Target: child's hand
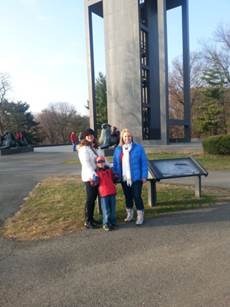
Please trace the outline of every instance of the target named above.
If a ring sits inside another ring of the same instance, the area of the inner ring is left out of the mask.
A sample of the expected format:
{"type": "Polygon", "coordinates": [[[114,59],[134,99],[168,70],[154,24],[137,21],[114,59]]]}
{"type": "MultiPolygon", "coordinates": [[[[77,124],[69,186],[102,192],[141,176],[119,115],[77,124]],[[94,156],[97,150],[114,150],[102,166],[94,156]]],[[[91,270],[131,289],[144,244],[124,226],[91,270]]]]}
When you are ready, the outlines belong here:
{"type": "Polygon", "coordinates": [[[119,175],[115,174],[113,174],[113,179],[114,183],[119,183],[120,181],[119,175]]]}

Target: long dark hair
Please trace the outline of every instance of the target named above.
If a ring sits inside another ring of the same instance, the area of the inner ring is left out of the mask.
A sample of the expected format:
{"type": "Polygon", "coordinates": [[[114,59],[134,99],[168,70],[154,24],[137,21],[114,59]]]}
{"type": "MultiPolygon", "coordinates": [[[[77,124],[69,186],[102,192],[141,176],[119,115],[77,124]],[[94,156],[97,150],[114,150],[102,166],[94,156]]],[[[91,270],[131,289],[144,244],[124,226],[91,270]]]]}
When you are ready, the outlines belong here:
{"type": "Polygon", "coordinates": [[[86,146],[94,146],[92,147],[97,149],[99,147],[97,139],[94,137],[94,139],[92,143],[88,141],[85,139],[84,139],[80,142],[79,147],[86,146]]]}

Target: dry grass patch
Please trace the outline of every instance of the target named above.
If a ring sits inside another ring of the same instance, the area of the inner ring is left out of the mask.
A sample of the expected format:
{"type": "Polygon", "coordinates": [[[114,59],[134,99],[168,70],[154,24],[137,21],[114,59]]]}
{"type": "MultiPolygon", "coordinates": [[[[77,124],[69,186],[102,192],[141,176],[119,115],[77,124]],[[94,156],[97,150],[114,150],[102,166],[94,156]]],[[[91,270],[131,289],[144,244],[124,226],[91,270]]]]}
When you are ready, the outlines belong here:
{"type": "MultiPolygon", "coordinates": [[[[27,197],[17,213],[13,217],[8,219],[2,227],[1,232],[4,236],[11,239],[24,240],[46,239],[64,234],[81,230],[83,226],[84,215],[85,189],[78,175],[70,177],[51,177],[46,179],[36,186],[32,192],[27,197]]],[[[153,208],[147,207],[147,184],[143,189],[143,198],[145,205],[145,218],[153,218],[162,213],[197,208],[206,207],[213,204],[218,201],[218,195],[227,196],[227,192],[223,189],[222,191],[212,189],[205,191],[200,199],[196,199],[194,195],[194,187],[171,184],[157,183],[157,206],[153,208]]],[[[122,191],[121,186],[117,184],[117,207],[116,214],[118,223],[123,223],[125,215],[124,203],[124,197],[122,191]]],[[[100,220],[101,216],[96,212],[96,218],[100,220]]]]}
{"type": "Polygon", "coordinates": [[[85,196],[79,177],[52,177],[46,179],[36,186],[34,190],[30,193],[18,212],[11,218],[7,220],[3,227],[3,232],[6,237],[10,238],[22,240],[45,239],[54,236],[60,235],[66,232],[76,231],[82,227],[83,217],[83,208],[85,196]]]}
{"type": "MultiPolygon", "coordinates": [[[[175,158],[192,157],[196,159],[197,161],[201,163],[201,165],[209,171],[222,171],[220,170],[226,171],[230,170],[230,156],[228,155],[214,155],[203,153],[191,152],[186,152],[149,152],[148,154],[148,158],[149,160],[158,159],[171,159],[175,158]]],[[[67,160],[66,159],[65,164],[77,165],[81,165],[77,156],[73,158],[75,159],[67,160]]],[[[109,162],[112,162],[112,157],[111,156],[107,157],[106,157],[109,162]]]]}
{"type": "MultiPolygon", "coordinates": [[[[221,170],[225,171],[230,170],[230,159],[229,155],[214,155],[198,152],[169,152],[165,152],[161,151],[163,152],[149,152],[148,154],[148,158],[149,160],[166,159],[170,159],[188,157],[192,157],[198,161],[204,167],[209,171],[221,171],[221,170]]],[[[64,162],[65,164],[78,165],[80,164],[78,157],[76,156],[71,160],[67,160],[64,162]]],[[[112,162],[112,157],[110,156],[105,158],[110,162],[112,162]]]]}

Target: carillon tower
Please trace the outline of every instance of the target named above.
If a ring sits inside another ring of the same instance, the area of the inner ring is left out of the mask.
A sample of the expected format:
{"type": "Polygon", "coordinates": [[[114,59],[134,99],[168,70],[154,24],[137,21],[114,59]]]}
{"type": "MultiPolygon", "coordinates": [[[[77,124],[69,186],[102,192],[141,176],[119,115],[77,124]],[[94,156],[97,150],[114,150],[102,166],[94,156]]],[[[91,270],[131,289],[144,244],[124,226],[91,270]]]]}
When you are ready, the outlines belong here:
{"type": "Polygon", "coordinates": [[[188,0],[85,0],[85,11],[89,90],[90,124],[94,129],[96,124],[95,81],[93,26],[93,13],[103,18],[104,22],[105,50],[107,94],[108,123],[121,129],[125,127],[130,129],[137,140],[143,143],[158,143],[165,144],[169,143],[169,127],[178,126],[183,128],[184,141],[190,142],[190,98],[189,61],[188,8],[188,0]],[[167,10],[181,6],[183,65],[183,84],[184,106],[183,119],[169,119],[168,76],[167,31],[171,32],[167,28],[167,10]]]}

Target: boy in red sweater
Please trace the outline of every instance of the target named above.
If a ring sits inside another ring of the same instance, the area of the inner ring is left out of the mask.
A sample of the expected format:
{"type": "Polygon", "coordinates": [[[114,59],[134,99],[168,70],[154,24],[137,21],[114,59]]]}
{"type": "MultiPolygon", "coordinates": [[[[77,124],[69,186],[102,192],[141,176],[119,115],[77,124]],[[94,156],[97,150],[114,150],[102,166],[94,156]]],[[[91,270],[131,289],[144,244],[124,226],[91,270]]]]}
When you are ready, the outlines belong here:
{"type": "Polygon", "coordinates": [[[105,231],[109,231],[115,228],[116,226],[116,201],[115,197],[116,193],[116,187],[114,183],[115,180],[116,182],[116,177],[113,173],[111,169],[106,165],[105,164],[105,158],[102,156],[98,156],[96,159],[96,164],[97,166],[96,171],[96,175],[97,175],[94,179],[94,181],[98,183],[98,190],[101,200],[101,206],[103,217],[103,228],[105,231]]]}

